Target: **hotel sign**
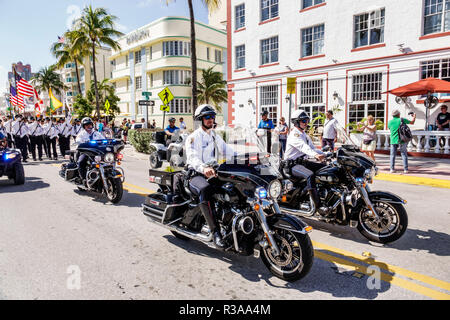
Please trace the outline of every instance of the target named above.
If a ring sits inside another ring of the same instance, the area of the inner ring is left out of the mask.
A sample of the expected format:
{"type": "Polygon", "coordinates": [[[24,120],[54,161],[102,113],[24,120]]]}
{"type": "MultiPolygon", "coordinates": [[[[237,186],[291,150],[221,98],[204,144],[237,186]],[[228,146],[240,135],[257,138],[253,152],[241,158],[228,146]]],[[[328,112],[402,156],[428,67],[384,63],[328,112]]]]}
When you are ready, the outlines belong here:
{"type": "Polygon", "coordinates": [[[150,36],[150,30],[140,30],[142,31],[137,31],[133,33],[126,38],[128,46],[130,44],[141,40],[150,36]]]}

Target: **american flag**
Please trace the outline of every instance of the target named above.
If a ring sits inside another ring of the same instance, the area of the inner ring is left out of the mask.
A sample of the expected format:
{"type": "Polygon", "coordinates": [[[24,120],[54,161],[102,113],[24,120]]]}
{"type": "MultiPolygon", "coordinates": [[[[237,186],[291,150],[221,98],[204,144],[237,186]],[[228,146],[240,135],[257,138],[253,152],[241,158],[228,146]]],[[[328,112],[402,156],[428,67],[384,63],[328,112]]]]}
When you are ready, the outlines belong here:
{"type": "Polygon", "coordinates": [[[27,97],[33,97],[34,95],[34,89],[26,80],[21,77],[16,72],[16,83],[17,91],[18,95],[19,95],[27,97]]]}
{"type": "Polygon", "coordinates": [[[60,37],[59,35],[58,37],[58,43],[64,44],[65,43],[65,39],[64,36],[60,37]]]}
{"type": "Polygon", "coordinates": [[[17,94],[17,92],[15,88],[11,86],[10,87],[10,103],[14,106],[19,106],[19,108],[24,108],[25,106],[24,97],[17,94]]]}

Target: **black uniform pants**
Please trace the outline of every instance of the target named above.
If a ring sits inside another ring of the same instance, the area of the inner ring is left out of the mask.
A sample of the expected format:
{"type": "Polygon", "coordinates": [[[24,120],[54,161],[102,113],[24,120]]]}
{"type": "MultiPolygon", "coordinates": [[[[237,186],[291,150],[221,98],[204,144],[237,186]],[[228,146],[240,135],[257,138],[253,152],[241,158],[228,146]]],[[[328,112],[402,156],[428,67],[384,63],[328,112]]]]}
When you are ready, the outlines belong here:
{"type": "Polygon", "coordinates": [[[306,179],[307,183],[307,189],[309,190],[314,189],[316,188],[315,177],[315,172],[316,172],[325,166],[325,164],[309,161],[304,160],[301,165],[299,164],[292,167],[291,172],[294,177],[302,179],[306,179]]]}
{"type": "Polygon", "coordinates": [[[86,169],[88,158],[86,154],[80,154],[77,160],[78,170],[79,174],[82,179],[86,179],[87,169],[86,169]]]}
{"type": "Polygon", "coordinates": [[[64,159],[65,155],[65,152],[69,150],[70,150],[70,136],[68,137],[62,136],[64,135],[59,135],[59,146],[61,154],[61,155],[64,159]]]}
{"type": "Polygon", "coordinates": [[[53,151],[53,158],[56,159],[57,159],[56,143],[56,139],[58,138],[55,137],[52,139],[49,138],[51,137],[45,136],[45,141],[46,145],[47,155],[51,160],[52,156],[52,152],[50,151],[53,151]]]}
{"type": "Polygon", "coordinates": [[[22,153],[22,157],[24,161],[27,160],[28,156],[28,151],[27,153],[28,147],[28,137],[26,136],[21,137],[17,135],[14,137],[16,148],[20,149],[21,153],[22,153]]]}
{"type": "Polygon", "coordinates": [[[32,155],[33,160],[36,160],[36,147],[38,152],[38,157],[41,161],[43,152],[42,153],[43,145],[43,136],[41,135],[39,136],[30,136],[30,151],[32,155]]]}
{"type": "Polygon", "coordinates": [[[14,143],[13,140],[13,136],[9,133],[7,133],[7,144],[8,148],[13,148],[14,143]]]}
{"type": "Polygon", "coordinates": [[[194,195],[199,197],[200,203],[212,201],[213,191],[213,187],[209,184],[204,176],[194,176],[190,181],[189,188],[190,190],[194,195]]]}

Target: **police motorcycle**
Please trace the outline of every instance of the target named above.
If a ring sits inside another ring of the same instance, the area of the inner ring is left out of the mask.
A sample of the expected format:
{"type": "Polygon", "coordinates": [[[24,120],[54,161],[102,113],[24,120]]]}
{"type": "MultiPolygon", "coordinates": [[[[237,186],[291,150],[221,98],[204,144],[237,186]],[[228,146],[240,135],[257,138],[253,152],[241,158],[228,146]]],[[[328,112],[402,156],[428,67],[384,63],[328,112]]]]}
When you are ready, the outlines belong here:
{"type": "Polygon", "coordinates": [[[335,152],[327,147],[323,149],[325,153],[325,162],[320,169],[315,172],[315,178],[318,195],[322,206],[328,209],[325,212],[317,209],[312,197],[307,191],[305,179],[298,179],[292,176],[291,168],[297,164],[301,165],[305,159],[285,160],[280,160],[280,171],[285,179],[290,179],[295,187],[285,195],[280,203],[280,207],[283,212],[302,217],[313,218],[330,223],[357,228],[360,233],[369,240],[380,243],[388,243],[398,240],[406,231],[408,223],[408,217],[405,208],[406,200],[390,192],[382,191],[372,191],[369,186],[373,181],[374,176],[378,175],[378,169],[373,160],[365,155],[353,142],[342,127],[337,134],[344,143],[335,152]]]}
{"type": "MultiPolygon", "coordinates": [[[[230,157],[225,161],[215,161],[208,165],[215,169],[216,175],[208,179],[208,183],[214,188],[214,201],[216,216],[222,238],[225,244],[225,250],[237,254],[260,258],[273,275],[287,281],[296,281],[304,277],[309,271],[313,263],[313,248],[308,234],[313,229],[297,217],[284,214],[280,209],[277,200],[281,194],[293,187],[289,180],[282,180],[280,174],[271,164],[271,157],[260,144],[254,129],[236,127],[225,131],[227,142],[236,152],[234,156],[230,157]]],[[[149,181],[158,185],[158,191],[147,196],[141,210],[149,221],[170,230],[176,237],[185,240],[193,239],[204,243],[215,249],[213,235],[199,208],[200,201],[189,189],[190,178],[197,173],[187,168],[177,172],[158,171],[153,169],[149,169],[149,181]]]]}
{"type": "Polygon", "coordinates": [[[123,193],[123,188],[124,174],[123,169],[119,167],[124,156],[119,152],[124,149],[124,145],[123,141],[114,139],[103,139],[101,140],[91,140],[85,143],[79,144],[77,150],[66,151],[66,154],[70,156],[70,161],[61,165],[60,176],[69,182],[75,184],[80,191],[92,191],[106,196],[109,201],[115,204],[121,200],[123,193]],[[77,161],[81,154],[85,154],[88,158],[87,163],[87,171],[85,180],[81,179],[78,168],[77,161]]]}
{"type": "Polygon", "coordinates": [[[0,139],[0,177],[4,176],[4,175],[13,180],[15,185],[23,185],[25,182],[25,175],[23,166],[22,161],[22,156],[20,150],[16,149],[12,149],[8,148],[5,140],[0,139]]]}
{"type": "Polygon", "coordinates": [[[155,142],[150,144],[151,152],[149,159],[151,168],[156,169],[162,167],[163,161],[168,161],[171,167],[183,167],[186,162],[186,157],[183,151],[183,147],[186,140],[188,134],[179,130],[175,131],[173,136],[170,137],[170,141],[168,145],[166,145],[165,137],[166,133],[163,131],[153,133],[153,138],[155,142]]]}

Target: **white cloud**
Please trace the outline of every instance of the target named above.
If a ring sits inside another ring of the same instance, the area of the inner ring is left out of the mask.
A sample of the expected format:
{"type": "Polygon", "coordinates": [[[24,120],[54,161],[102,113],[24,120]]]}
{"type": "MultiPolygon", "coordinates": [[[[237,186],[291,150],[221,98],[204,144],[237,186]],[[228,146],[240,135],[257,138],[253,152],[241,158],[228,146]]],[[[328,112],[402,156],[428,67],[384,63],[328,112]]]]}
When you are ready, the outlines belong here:
{"type": "Polygon", "coordinates": [[[130,29],[128,27],[116,22],[115,21],[115,26],[117,29],[118,30],[122,32],[126,32],[130,29]]]}

